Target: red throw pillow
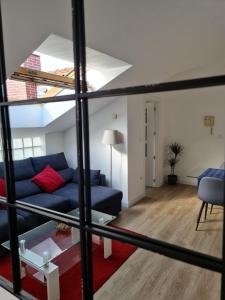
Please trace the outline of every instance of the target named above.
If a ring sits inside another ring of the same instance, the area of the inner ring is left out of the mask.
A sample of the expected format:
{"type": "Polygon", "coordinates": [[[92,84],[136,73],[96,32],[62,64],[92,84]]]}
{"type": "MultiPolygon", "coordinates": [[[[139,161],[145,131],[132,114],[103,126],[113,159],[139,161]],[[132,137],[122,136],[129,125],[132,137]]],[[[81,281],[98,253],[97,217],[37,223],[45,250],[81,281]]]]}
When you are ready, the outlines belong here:
{"type": "Polygon", "coordinates": [[[31,179],[36,184],[42,189],[46,192],[51,193],[53,192],[64,184],[65,184],[65,182],[64,180],[54,169],[49,166],[48,166],[31,179]]]}
{"type": "MultiPolygon", "coordinates": [[[[1,178],[0,179],[0,196],[6,197],[4,196],[6,196],[5,189],[5,180],[1,178]]],[[[4,209],[5,208],[4,205],[0,204],[0,209],[4,209]]]]}
{"type": "Polygon", "coordinates": [[[0,179],[0,196],[4,196],[4,198],[6,194],[5,191],[5,180],[1,178],[0,179]]]}

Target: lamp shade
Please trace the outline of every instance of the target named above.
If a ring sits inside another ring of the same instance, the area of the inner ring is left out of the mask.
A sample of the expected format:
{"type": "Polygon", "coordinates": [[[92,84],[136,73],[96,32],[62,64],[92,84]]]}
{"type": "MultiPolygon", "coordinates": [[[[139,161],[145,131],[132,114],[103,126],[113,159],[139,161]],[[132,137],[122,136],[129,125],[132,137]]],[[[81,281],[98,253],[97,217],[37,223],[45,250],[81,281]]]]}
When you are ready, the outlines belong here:
{"type": "Polygon", "coordinates": [[[118,139],[117,132],[116,130],[104,130],[102,141],[102,144],[109,145],[114,145],[119,143],[118,139]]]}

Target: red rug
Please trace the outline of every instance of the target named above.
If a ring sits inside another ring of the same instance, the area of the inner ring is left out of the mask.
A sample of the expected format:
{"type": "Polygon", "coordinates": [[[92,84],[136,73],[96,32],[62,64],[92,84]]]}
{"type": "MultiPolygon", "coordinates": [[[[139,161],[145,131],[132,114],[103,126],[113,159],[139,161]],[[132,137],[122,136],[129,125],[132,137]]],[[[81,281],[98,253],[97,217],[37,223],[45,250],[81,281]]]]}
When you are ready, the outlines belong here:
{"type": "MultiPolygon", "coordinates": [[[[94,293],[98,290],[129,257],[129,256],[135,252],[136,247],[128,244],[122,243],[118,241],[112,241],[112,256],[107,259],[104,259],[103,254],[103,247],[102,243],[99,245],[94,247],[93,254],[94,288],[94,293]]],[[[65,273],[60,277],[60,286],[61,300],[75,299],[80,300],[82,299],[81,288],[81,265],[79,261],[77,264],[65,273]]],[[[36,279],[31,276],[26,276],[22,281],[22,288],[29,293],[35,297],[40,300],[47,300],[47,296],[46,289],[45,285],[41,283],[36,279]]],[[[10,258],[8,256],[0,259],[0,275],[8,280],[11,280],[10,262],[10,258]]]]}

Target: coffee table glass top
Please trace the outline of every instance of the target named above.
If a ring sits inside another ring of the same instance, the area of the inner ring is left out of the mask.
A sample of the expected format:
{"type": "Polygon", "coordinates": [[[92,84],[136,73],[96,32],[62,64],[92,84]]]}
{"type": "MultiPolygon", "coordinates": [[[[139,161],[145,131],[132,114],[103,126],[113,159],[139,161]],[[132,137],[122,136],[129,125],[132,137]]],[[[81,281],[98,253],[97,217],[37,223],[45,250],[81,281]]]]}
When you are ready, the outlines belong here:
{"type": "MultiPolygon", "coordinates": [[[[114,220],[117,217],[108,214],[93,210],[92,211],[92,222],[96,224],[106,225],[114,220]]],[[[79,209],[75,209],[69,213],[68,214],[78,218],[78,220],[80,216],[80,212],[79,209]]]]}
{"type": "MultiPolygon", "coordinates": [[[[37,268],[43,268],[47,263],[52,261],[64,253],[69,251],[72,247],[79,243],[79,230],[75,228],[70,228],[66,231],[59,231],[57,228],[58,222],[54,221],[50,221],[18,236],[19,244],[24,243],[25,251],[20,249],[19,248],[19,253],[22,260],[37,268]]],[[[93,210],[92,211],[92,222],[96,224],[106,225],[113,221],[117,217],[110,215],[93,210]]],[[[78,218],[79,220],[79,209],[75,209],[68,213],[68,214],[78,218]]],[[[10,242],[8,241],[4,243],[1,245],[10,251],[10,242]]]]}

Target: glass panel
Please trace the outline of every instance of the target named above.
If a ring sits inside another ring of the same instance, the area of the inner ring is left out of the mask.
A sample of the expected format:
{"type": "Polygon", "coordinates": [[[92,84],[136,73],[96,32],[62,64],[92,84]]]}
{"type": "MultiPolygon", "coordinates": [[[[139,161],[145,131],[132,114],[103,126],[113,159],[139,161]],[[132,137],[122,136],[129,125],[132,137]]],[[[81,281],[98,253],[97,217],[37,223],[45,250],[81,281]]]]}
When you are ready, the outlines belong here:
{"type": "Polygon", "coordinates": [[[23,150],[21,149],[16,149],[18,150],[13,150],[13,159],[15,160],[19,160],[24,158],[23,150]]]}
{"type": "Polygon", "coordinates": [[[218,53],[223,50],[223,46],[214,46],[220,43],[220,37],[213,33],[221,29],[220,25],[214,24],[210,27],[210,21],[217,18],[218,22],[223,22],[223,17],[219,7],[215,7],[211,13],[203,18],[198,18],[199,15],[210,7],[210,2],[202,1],[197,2],[194,13],[191,2],[180,2],[178,6],[176,2],[171,3],[167,2],[164,6],[158,1],[142,1],[121,1],[119,7],[117,1],[112,1],[109,5],[107,1],[85,1],[86,27],[86,33],[87,41],[96,49],[101,49],[102,51],[92,52],[92,48],[87,50],[87,68],[96,70],[100,73],[98,81],[101,83],[101,76],[108,79],[112,76],[117,79],[111,84],[105,85],[102,89],[118,88],[156,83],[164,81],[169,81],[182,80],[190,78],[205,77],[218,75],[223,73],[219,62],[210,62],[209,57],[216,58],[218,53]],[[97,56],[102,65],[94,63],[97,56]],[[114,14],[110,12],[117,12],[117,20],[116,25],[114,14]],[[188,35],[187,29],[191,32],[195,32],[194,36],[188,35]],[[174,52],[174,45],[176,44],[179,39],[179,44],[174,52]],[[128,2],[131,4],[128,14],[127,7],[128,2]],[[175,26],[170,26],[172,19],[175,26]],[[135,19],[139,20],[137,25],[134,21],[135,19]],[[161,28],[160,33],[155,28],[161,28]],[[192,45],[191,49],[188,45],[192,45]],[[207,53],[204,49],[208,49],[207,53]],[[123,76],[119,76],[122,72],[123,76]]]}
{"type": "Polygon", "coordinates": [[[33,149],[31,148],[25,148],[24,151],[24,158],[28,158],[33,156],[33,149]]]}
{"type": "MultiPolygon", "coordinates": [[[[40,172],[49,165],[58,172],[65,179],[57,185],[52,186],[52,178],[49,177],[42,187],[43,193],[39,193],[36,205],[45,206],[45,203],[49,203],[48,208],[65,213],[69,213],[72,209],[77,208],[78,194],[78,177],[75,170],[77,167],[77,146],[76,141],[75,112],[75,101],[70,101],[44,104],[42,105],[21,105],[10,107],[10,121],[13,126],[12,131],[12,136],[19,140],[24,139],[27,147],[31,143],[30,138],[32,138],[33,147],[16,148],[13,157],[16,160],[32,157],[40,157],[40,160],[34,160],[32,164],[36,173],[40,172]],[[63,195],[70,189],[71,195],[67,197],[62,205],[61,200],[55,204],[54,193],[62,188],[64,189],[63,195]],[[18,116],[26,116],[26,118],[22,117],[19,120],[18,116]]],[[[26,162],[22,162],[15,164],[16,176],[16,183],[23,177],[31,181],[33,176],[26,167],[26,162]],[[28,173],[28,177],[23,173],[25,168],[28,173]]],[[[17,189],[16,193],[18,199],[26,197],[33,203],[31,196],[35,194],[36,189],[34,185],[28,186],[22,191],[17,184],[16,185],[17,189]]]]}
{"type": "MultiPolygon", "coordinates": [[[[79,229],[69,227],[68,232],[66,230],[66,225],[60,225],[55,221],[49,221],[19,236],[19,241],[25,245],[22,246],[30,251],[21,252],[21,257],[32,264],[38,267],[43,267],[45,263],[42,258],[42,256],[44,249],[48,249],[50,255],[45,259],[49,262],[55,259],[59,255],[67,250],[72,247],[79,242],[79,229]],[[65,232],[59,239],[55,238],[53,244],[53,237],[61,232],[65,232]]],[[[3,244],[3,248],[10,250],[10,245],[9,240],[3,244]]],[[[65,264],[61,267],[63,267],[63,272],[65,272],[66,268],[65,264]]],[[[67,268],[72,267],[72,266],[68,265],[67,268]]]]}
{"type": "Polygon", "coordinates": [[[224,136],[225,123],[224,118],[224,111],[221,107],[225,108],[223,98],[225,87],[215,87],[213,88],[166,93],[155,96],[158,101],[149,101],[152,95],[143,95],[102,99],[92,99],[89,103],[90,109],[99,109],[90,115],[90,155],[91,175],[93,199],[99,202],[95,209],[116,216],[113,224],[147,236],[211,255],[222,257],[223,202],[214,202],[217,196],[214,189],[214,196],[210,201],[215,204],[211,211],[211,205],[208,205],[207,212],[203,209],[197,232],[196,229],[197,221],[203,202],[199,193],[199,176],[206,170],[211,177],[217,178],[221,191],[220,195],[224,195],[224,155],[225,151],[224,136]],[[174,154],[168,152],[171,143],[176,149],[177,144],[183,146],[183,152],[176,157],[174,175],[171,171],[169,158],[174,159],[174,154]],[[103,206],[99,196],[98,189],[111,194],[113,201],[103,206]],[[214,115],[217,122],[213,129],[204,125],[204,114],[214,115]],[[146,104],[148,109],[148,115],[147,124],[145,124],[146,104]],[[203,168],[194,178],[194,169],[203,168]],[[201,108],[205,106],[210,113],[204,113],[201,108]],[[94,180],[98,177],[100,184],[94,180]],[[146,125],[148,129],[146,133],[145,129],[146,125]],[[100,170],[100,176],[96,170],[100,170]]]}
{"type": "Polygon", "coordinates": [[[94,236],[93,238],[94,286],[95,291],[94,300],[100,300],[104,299],[113,300],[117,299],[122,300],[135,300],[139,299],[144,300],[148,300],[152,299],[159,300],[168,300],[179,299],[190,300],[194,299],[209,300],[220,300],[220,291],[221,275],[217,273],[203,269],[177,261],[168,258],[142,249],[136,249],[136,247],[114,240],[110,241],[108,240],[104,242],[101,237],[94,236]],[[110,257],[104,256],[103,248],[108,249],[105,253],[106,254],[110,248],[112,251],[110,257]]]}
{"type": "Polygon", "coordinates": [[[13,148],[14,149],[23,148],[23,143],[22,138],[14,138],[13,141],[13,146],[12,144],[13,148]]]}
{"type": "Polygon", "coordinates": [[[42,155],[42,148],[40,147],[34,147],[33,150],[33,156],[37,157],[42,155]]]}
{"type": "Polygon", "coordinates": [[[34,137],[33,140],[33,146],[41,146],[42,144],[41,138],[39,137],[34,137]]]}
{"type": "Polygon", "coordinates": [[[30,137],[26,138],[23,138],[23,143],[24,147],[32,147],[32,138],[28,138],[30,137]]]}
{"type": "MultiPolygon", "coordinates": [[[[96,224],[106,225],[112,222],[116,217],[111,215],[94,210],[92,210],[92,222],[96,224]]],[[[69,214],[74,216],[78,218],[80,217],[79,209],[76,209],[69,213],[69,214]]]]}
{"type": "MultiPolygon", "coordinates": [[[[19,250],[21,262],[22,288],[37,299],[43,300],[46,299],[71,299],[82,299],[81,282],[81,273],[80,234],[79,229],[73,228],[64,224],[42,218],[32,215],[26,222],[26,227],[23,218],[18,217],[19,231],[19,250]],[[34,222],[39,225],[33,228],[32,223],[34,222]],[[50,297],[54,294],[53,298],[50,297]]],[[[2,251],[5,251],[5,256],[0,257],[0,275],[6,279],[11,281],[10,262],[9,252],[5,250],[10,250],[7,232],[6,232],[3,240],[1,237],[1,243],[5,241],[2,246],[2,251]]],[[[0,217],[7,221],[7,212],[4,210],[0,210],[0,217]],[[2,217],[6,214],[6,217],[2,217]]]]}

